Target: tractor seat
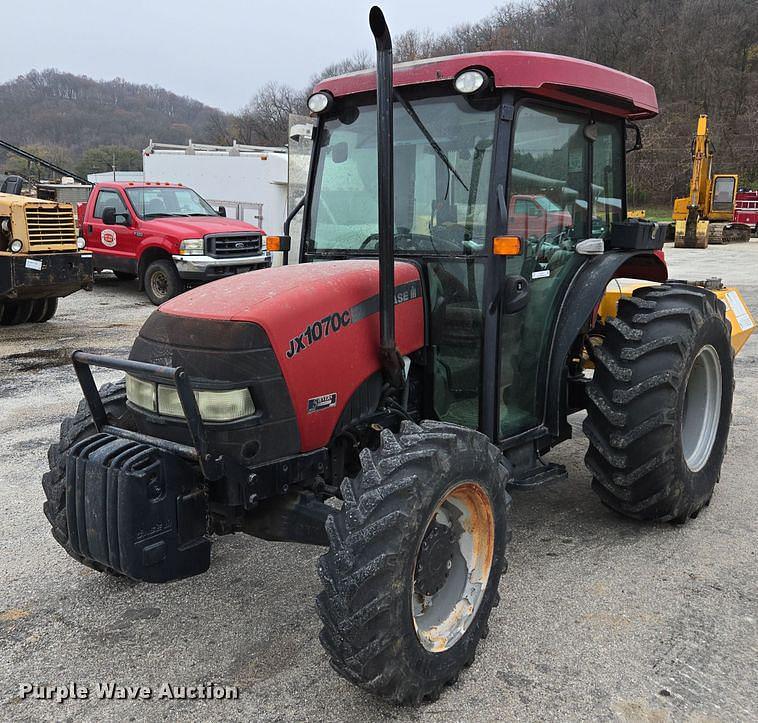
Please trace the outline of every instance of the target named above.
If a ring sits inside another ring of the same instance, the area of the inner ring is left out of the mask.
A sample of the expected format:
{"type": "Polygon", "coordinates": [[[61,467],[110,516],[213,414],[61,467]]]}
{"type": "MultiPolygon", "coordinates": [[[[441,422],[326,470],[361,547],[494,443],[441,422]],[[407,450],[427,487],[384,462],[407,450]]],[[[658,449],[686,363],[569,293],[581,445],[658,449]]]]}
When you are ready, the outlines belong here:
{"type": "Polygon", "coordinates": [[[482,332],[482,312],[479,307],[468,302],[450,303],[445,306],[444,320],[439,337],[441,344],[458,346],[463,345],[467,346],[480,344],[482,332]]]}

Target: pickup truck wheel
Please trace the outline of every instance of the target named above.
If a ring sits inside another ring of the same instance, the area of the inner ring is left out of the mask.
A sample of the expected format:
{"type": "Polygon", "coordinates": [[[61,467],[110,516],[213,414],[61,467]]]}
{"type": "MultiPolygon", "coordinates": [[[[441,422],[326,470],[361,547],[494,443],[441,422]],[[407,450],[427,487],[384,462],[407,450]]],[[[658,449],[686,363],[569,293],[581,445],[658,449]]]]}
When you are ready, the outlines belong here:
{"type": "Polygon", "coordinates": [[[326,524],[331,549],[319,559],[319,573],[325,588],[316,600],[323,627],[320,638],[333,668],[349,681],[396,704],[417,704],[438,698],[445,686],[454,683],[462,669],[472,663],[478,642],[487,635],[490,612],[499,601],[498,584],[506,565],[505,554],[510,532],[509,513],[510,499],[505,487],[510,478],[500,451],[478,432],[451,424],[424,420],[420,425],[403,421],[398,435],[386,429],[381,432],[381,446],[375,451],[365,448],[360,452],[361,472],[341,484],[344,506],[329,517],[326,524]]]}
{"type": "Polygon", "coordinates": [[[58,304],[58,297],[48,297],[50,298],[39,299],[35,300],[33,309],[29,319],[29,323],[44,323],[53,317],[56,312],[58,304]]]}
{"type": "MultiPolygon", "coordinates": [[[[120,575],[109,568],[82,556],[73,551],[69,539],[66,511],[66,483],[65,478],[66,454],[71,447],[78,442],[94,435],[96,432],[86,400],[81,400],[75,415],[66,417],[61,425],[59,442],[50,446],[48,451],[49,471],[42,476],[42,484],[46,499],[43,506],[44,512],[50,524],[53,537],[70,556],[82,564],[98,571],[120,575]]],[[[132,412],[126,407],[126,395],[125,380],[107,384],[98,389],[110,423],[127,428],[134,428],[131,419],[132,412]]]]}
{"type": "Polygon", "coordinates": [[[29,319],[32,313],[34,306],[34,301],[30,300],[20,300],[22,301],[5,302],[0,319],[0,325],[12,326],[26,323],[29,319]]]}
{"type": "Polygon", "coordinates": [[[165,259],[160,259],[150,263],[145,272],[144,279],[144,285],[147,296],[153,304],[159,305],[183,292],[183,284],[172,261],[165,259]]]}

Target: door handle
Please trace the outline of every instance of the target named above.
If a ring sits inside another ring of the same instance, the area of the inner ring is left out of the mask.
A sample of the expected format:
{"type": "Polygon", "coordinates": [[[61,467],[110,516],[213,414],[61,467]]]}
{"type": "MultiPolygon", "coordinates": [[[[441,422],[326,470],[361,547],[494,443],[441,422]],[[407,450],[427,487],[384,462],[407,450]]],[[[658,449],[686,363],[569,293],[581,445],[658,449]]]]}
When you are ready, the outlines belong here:
{"type": "Polygon", "coordinates": [[[490,305],[489,309],[489,313],[493,313],[500,303],[503,314],[511,314],[519,312],[527,305],[529,297],[529,285],[527,281],[523,276],[517,275],[510,275],[505,277],[495,298],[490,305]]]}

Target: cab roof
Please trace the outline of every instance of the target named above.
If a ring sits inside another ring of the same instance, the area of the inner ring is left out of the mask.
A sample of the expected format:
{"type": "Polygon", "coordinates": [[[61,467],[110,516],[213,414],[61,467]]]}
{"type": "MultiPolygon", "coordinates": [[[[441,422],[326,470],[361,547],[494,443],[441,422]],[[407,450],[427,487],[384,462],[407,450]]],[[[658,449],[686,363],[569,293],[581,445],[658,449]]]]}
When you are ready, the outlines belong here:
{"type": "MultiPolygon", "coordinates": [[[[611,68],[587,61],[558,55],[521,51],[491,51],[442,57],[396,64],[394,68],[394,86],[399,87],[432,83],[451,82],[463,69],[478,68],[489,71],[496,87],[525,89],[540,96],[635,120],[654,117],[659,112],[655,90],[652,85],[640,79],[611,68]]],[[[329,90],[336,98],[376,90],[375,71],[371,69],[322,80],[313,91],[329,90]]]]}

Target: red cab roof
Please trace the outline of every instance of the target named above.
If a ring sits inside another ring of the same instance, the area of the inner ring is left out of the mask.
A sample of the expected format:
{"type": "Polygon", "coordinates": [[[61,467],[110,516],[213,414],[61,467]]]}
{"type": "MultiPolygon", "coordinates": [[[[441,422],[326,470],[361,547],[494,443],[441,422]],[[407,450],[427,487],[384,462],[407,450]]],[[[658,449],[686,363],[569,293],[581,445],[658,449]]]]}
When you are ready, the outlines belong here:
{"type": "MultiPolygon", "coordinates": [[[[496,87],[526,89],[537,95],[586,107],[635,120],[650,118],[658,114],[658,105],[655,90],[652,85],[640,79],[605,66],[574,58],[542,53],[519,51],[492,51],[443,57],[398,64],[394,66],[394,84],[398,87],[430,83],[450,82],[461,71],[472,67],[488,70],[493,78],[496,87]]],[[[316,86],[315,91],[328,90],[336,97],[372,91],[376,88],[375,70],[366,70],[323,80],[316,86]]]]}

